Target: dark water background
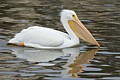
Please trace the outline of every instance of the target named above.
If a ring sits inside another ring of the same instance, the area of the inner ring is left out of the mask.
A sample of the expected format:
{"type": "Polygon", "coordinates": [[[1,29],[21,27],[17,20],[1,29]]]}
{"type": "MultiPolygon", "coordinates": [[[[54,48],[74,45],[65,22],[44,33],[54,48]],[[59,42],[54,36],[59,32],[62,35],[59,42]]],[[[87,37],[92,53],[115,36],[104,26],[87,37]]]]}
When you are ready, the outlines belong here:
{"type": "Polygon", "coordinates": [[[120,80],[120,0],[68,0],[15,0],[0,0],[0,80],[47,80],[51,79],[58,80],[92,80],[105,79],[120,80]],[[74,10],[77,14],[79,18],[95,37],[97,40],[101,45],[100,49],[98,50],[93,46],[89,44],[85,43],[81,43],[81,47],[67,50],[44,50],[46,51],[37,50],[33,48],[23,48],[16,46],[7,46],[6,43],[7,43],[9,39],[13,38],[14,35],[19,32],[23,29],[32,26],[36,25],[43,26],[55,29],[62,31],[65,31],[62,26],[59,20],[59,12],[63,9],[70,9],[74,10]]]}

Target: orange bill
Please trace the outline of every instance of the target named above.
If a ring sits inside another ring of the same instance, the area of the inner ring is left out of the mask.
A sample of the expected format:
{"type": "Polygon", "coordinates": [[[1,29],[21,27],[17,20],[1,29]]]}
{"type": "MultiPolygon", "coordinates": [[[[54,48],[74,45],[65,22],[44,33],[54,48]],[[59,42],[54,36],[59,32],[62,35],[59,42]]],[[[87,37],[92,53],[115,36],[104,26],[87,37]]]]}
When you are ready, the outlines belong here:
{"type": "Polygon", "coordinates": [[[80,38],[86,41],[87,42],[92,43],[90,44],[96,45],[100,47],[100,46],[93,36],[92,35],[82,23],[77,19],[75,20],[69,20],[68,23],[75,34],[80,38]]]}

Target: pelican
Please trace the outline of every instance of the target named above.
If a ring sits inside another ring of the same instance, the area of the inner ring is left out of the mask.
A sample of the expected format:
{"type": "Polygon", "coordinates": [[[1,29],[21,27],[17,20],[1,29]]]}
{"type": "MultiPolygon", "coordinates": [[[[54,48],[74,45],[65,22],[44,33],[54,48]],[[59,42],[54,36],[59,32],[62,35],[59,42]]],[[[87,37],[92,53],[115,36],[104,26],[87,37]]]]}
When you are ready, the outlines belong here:
{"type": "Polygon", "coordinates": [[[79,45],[80,41],[79,38],[80,38],[94,45],[100,46],[93,36],[92,35],[87,29],[81,22],[78,18],[76,14],[73,10],[62,10],[60,14],[61,15],[60,20],[67,33],[66,33],[56,30],[48,28],[37,26],[30,27],[26,29],[24,29],[19,33],[14,36],[14,38],[9,41],[8,44],[15,44],[15,45],[31,47],[43,49],[59,49],[71,47],[78,45],[79,45]]]}

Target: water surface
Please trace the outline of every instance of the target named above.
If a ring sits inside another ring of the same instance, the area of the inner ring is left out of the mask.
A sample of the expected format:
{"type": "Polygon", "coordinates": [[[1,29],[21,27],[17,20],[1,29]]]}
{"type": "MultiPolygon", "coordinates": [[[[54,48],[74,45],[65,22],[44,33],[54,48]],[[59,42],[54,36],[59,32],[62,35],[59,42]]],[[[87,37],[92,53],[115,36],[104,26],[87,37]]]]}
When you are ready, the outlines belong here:
{"type": "Polygon", "coordinates": [[[120,23],[120,0],[85,0],[74,0],[76,1],[71,0],[67,1],[63,0],[33,0],[35,1],[29,0],[2,0],[4,1],[0,1],[0,79],[9,80],[21,79],[22,80],[62,80],[85,80],[108,79],[119,80],[120,78],[120,43],[120,27],[119,29],[120,23]],[[84,24],[90,31],[100,44],[101,45],[100,49],[96,49],[98,48],[82,41],[81,42],[80,47],[71,48],[67,49],[59,50],[41,50],[32,48],[28,48],[24,47],[24,48],[16,46],[7,46],[6,43],[7,43],[9,39],[13,38],[14,35],[22,30],[22,29],[27,28],[34,25],[43,26],[59,30],[65,32],[65,31],[61,24],[59,19],[60,15],[59,14],[62,9],[71,9],[75,11],[80,19],[84,24]]]}

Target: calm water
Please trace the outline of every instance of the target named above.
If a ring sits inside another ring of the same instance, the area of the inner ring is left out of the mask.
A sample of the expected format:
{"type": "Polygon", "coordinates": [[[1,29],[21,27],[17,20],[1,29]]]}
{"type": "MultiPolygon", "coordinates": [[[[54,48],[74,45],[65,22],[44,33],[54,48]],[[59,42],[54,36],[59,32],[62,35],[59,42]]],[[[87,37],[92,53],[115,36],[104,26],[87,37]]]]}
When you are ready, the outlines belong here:
{"type": "Polygon", "coordinates": [[[51,80],[86,80],[106,79],[111,80],[109,79],[116,80],[120,80],[120,0],[71,0],[67,1],[63,0],[1,0],[0,3],[0,80],[51,80]],[[71,48],[67,49],[59,50],[40,50],[32,48],[28,48],[24,47],[24,48],[16,46],[7,46],[6,43],[7,43],[9,39],[13,38],[14,35],[19,32],[23,29],[34,25],[44,26],[62,31],[65,31],[62,26],[59,20],[59,12],[63,9],[71,9],[75,11],[80,19],[87,27],[101,45],[100,49],[96,49],[98,48],[90,45],[90,44],[82,42],[80,46],[80,47],[71,48]]]}

